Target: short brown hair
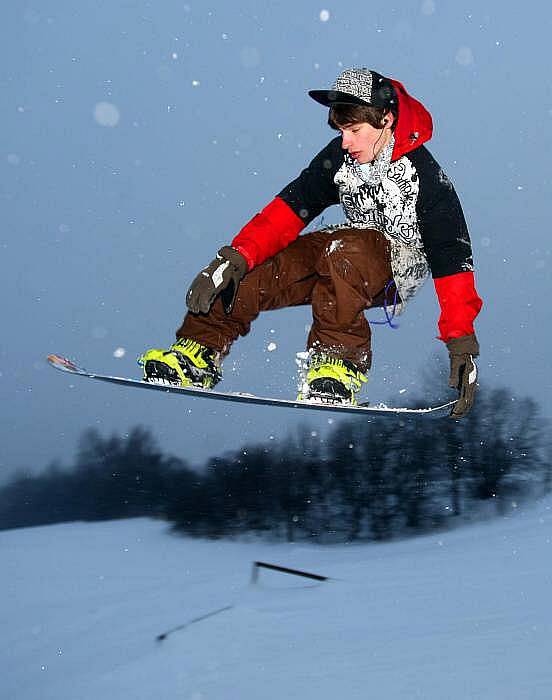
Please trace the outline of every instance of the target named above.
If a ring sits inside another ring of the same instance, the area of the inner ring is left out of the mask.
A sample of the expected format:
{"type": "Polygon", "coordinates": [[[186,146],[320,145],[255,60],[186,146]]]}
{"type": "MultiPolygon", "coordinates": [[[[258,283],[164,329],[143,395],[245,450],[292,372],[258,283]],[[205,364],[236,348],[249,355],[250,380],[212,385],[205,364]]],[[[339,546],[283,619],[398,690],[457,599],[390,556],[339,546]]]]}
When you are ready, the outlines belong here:
{"type": "Polygon", "coordinates": [[[338,130],[347,125],[358,123],[366,122],[375,128],[381,128],[383,119],[390,110],[396,115],[394,111],[381,107],[347,104],[333,104],[329,110],[328,123],[331,128],[338,130]]]}

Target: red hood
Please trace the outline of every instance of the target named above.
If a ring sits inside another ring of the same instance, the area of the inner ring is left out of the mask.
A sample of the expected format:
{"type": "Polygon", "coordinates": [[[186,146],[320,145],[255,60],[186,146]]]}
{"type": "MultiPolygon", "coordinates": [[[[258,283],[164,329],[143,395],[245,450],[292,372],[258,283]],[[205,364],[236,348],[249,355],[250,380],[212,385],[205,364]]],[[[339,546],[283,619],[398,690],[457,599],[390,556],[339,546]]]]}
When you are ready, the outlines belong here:
{"type": "Polygon", "coordinates": [[[403,85],[394,79],[389,79],[395,89],[398,98],[399,108],[399,116],[394,133],[395,143],[393,151],[392,160],[396,160],[406,153],[410,152],[430,139],[432,135],[433,127],[431,115],[420,102],[407,93],[403,85]]]}

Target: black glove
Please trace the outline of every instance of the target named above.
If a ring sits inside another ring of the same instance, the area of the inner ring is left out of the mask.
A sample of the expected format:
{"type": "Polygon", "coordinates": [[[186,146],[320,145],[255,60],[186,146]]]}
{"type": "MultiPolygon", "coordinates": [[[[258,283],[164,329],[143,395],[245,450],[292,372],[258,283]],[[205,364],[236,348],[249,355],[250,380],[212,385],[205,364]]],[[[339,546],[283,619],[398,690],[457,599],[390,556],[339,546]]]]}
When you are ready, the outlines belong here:
{"type": "Polygon", "coordinates": [[[187,293],[186,302],[189,309],[192,313],[208,313],[216,297],[220,294],[224,309],[227,314],[231,312],[240,282],[246,274],[248,267],[246,260],[238,251],[228,245],[220,249],[215,259],[196,276],[187,293]]]}
{"type": "Polygon", "coordinates": [[[477,367],[473,358],[479,355],[479,345],[475,334],[450,339],[447,343],[450,359],[450,370],[449,385],[459,391],[459,398],[454,405],[450,417],[457,419],[464,417],[473,406],[477,384],[477,367]]]}

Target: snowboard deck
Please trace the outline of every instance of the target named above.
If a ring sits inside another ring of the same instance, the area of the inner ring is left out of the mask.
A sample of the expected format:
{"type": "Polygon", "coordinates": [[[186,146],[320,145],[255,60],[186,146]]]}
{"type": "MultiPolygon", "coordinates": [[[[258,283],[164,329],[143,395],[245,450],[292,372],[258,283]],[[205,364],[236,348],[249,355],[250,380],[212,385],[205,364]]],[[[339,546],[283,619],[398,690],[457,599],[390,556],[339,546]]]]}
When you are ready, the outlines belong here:
{"type": "Polygon", "coordinates": [[[188,387],[181,387],[167,384],[151,383],[141,380],[114,376],[88,371],[60,355],[50,354],[47,359],[50,365],[56,369],[70,374],[109,383],[192,397],[259,405],[267,405],[286,408],[295,408],[358,415],[364,414],[379,415],[389,414],[403,416],[429,415],[433,417],[449,416],[455,401],[450,401],[440,405],[424,408],[390,407],[384,404],[373,405],[366,403],[360,403],[356,406],[303,401],[265,397],[247,393],[235,392],[225,392],[188,387]]]}

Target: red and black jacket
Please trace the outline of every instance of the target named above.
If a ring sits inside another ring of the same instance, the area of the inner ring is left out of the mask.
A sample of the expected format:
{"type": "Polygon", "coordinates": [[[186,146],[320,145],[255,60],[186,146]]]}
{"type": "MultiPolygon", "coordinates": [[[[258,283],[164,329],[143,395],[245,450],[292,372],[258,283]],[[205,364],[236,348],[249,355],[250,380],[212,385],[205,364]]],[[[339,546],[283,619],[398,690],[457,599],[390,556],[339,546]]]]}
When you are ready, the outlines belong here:
{"type": "MultiPolygon", "coordinates": [[[[473,333],[473,323],[482,306],[482,302],[475,289],[471,246],[466,223],[458,197],[451,183],[423,143],[430,139],[432,134],[432,119],[423,105],[408,94],[400,82],[392,80],[399,101],[399,115],[394,133],[395,140],[392,161],[405,156],[412,162],[421,181],[416,206],[419,229],[441,309],[438,325],[441,339],[445,341],[473,333]]],[[[238,233],[231,244],[247,259],[250,270],[286,247],[297,238],[302,229],[328,207],[339,203],[339,192],[333,178],[344,162],[345,151],[341,147],[341,137],[336,137],[318,154],[308,166],[238,233]]]]}

